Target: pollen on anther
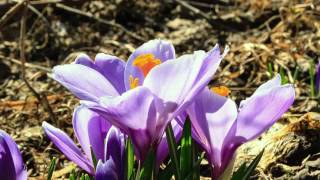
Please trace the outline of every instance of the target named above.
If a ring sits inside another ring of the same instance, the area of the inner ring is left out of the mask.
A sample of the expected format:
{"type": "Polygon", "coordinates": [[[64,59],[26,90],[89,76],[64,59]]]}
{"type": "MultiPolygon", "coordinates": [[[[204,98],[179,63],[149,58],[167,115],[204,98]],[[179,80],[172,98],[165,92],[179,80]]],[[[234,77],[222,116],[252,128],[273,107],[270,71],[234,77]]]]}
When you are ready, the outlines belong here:
{"type": "Polygon", "coordinates": [[[135,78],[131,75],[130,74],[129,79],[130,89],[132,89],[136,88],[139,84],[139,78],[135,78]]]}
{"type": "Polygon", "coordinates": [[[225,97],[229,95],[230,91],[229,88],[228,88],[225,86],[220,86],[216,87],[212,87],[211,90],[212,91],[217,94],[222,95],[220,96],[225,96],[225,97]]]}

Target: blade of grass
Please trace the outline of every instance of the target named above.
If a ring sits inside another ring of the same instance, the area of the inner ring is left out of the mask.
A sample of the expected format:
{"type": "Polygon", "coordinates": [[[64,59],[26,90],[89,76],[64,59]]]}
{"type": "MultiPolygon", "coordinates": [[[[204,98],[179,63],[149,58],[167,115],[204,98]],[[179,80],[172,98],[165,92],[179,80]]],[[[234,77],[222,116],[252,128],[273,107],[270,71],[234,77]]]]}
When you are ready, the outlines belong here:
{"type": "Polygon", "coordinates": [[[48,171],[47,180],[51,180],[53,173],[54,169],[55,171],[56,163],[56,159],[57,158],[53,157],[50,164],[48,171]]]}
{"type": "Polygon", "coordinates": [[[181,139],[181,143],[180,162],[180,166],[181,178],[184,179],[185,179],[187,175],[191,172],[193,165],[193,159],[192,155],[193,155],[192,150],[192,146],[191,127],[191,123],[189,119],[186,119],[183,129],[183,134],[181,139]]]}
{"type": "Polygon", "coordinates": [[[149,152],[145,161],[143,164],[141,171],[140,178],[140,180],[152,180],[154,179],[155,171],[155,152],[152,148],[149,152]]]}
{"type": "Polygon", "coordinates": [[[310,85],[311,97],[315,97],[315,81],[314,77],[315,75],[315,65],[312,59],[310,62],[309,74],[310,78],[310,85]]]}
{"type": "Polygon", "coordinates": [[[173,160],[174,167],[174,171],[175,179],[177,180],[181,180],[181,175],[179,170],[180,164],[179,166],[179,161],[177,153],[177,145],[172,128],[171,124],[169,123],[166,129],[166,136],[169,148],[169,151],[172,162],[173,160]]]}
{"type": "Polygon", "coordinates": [[[126,155],[125,172],[125,178],[126,180],[130,180],[130,178],[132,174],[134,166],[134,150],[133,145],[130,139],[128,138],[126,141],[126,155]]]}

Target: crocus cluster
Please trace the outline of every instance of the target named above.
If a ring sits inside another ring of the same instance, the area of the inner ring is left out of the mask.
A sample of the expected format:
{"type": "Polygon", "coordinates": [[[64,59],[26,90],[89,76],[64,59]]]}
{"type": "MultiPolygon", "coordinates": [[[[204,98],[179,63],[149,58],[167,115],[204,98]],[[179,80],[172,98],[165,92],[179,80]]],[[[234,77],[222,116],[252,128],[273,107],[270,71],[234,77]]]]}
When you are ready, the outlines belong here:
{"type": "Polygon", "coordinates": [[[192,125],[192,137],[204,150],[212,166],[214,179],[221,177],[228,165],[234,157],[236,149],[242,144],[257,137],[275,123],[294,101],[294,88],[290,85],[281,85],[281,80],[279,75],[259,87],[253,95],[241,102],[238,109],[234,101],[226,97],[227,93],[220,93],[215,90],[210,90],[207,86],[228,49],[221,53],[218,45],[208,52],[200,51],[176,57],[173,45],[167,41],[159,40],[152,40],[137,48],[130,56],[127,62],[117,57],[100,53],[96,55],[94,60],[83,54],[78,56],[73,64],[56,66],[53,70],[53,78],[64,86],[80,99],[81,105],[76,108],[73,117],[73,127],[77,138],[83,150],[80,150],[76,145],[65,133],[47,123],[43,123],[46,134],[59,149],[71,160],[97,179],[123,179],[124,163],[124,141],[129,137],[132,141],[136,158],[140,162],[144,162],[148,153],[151,149],[156,151],[157,167],[161,164],[168,154],[168,147],[164,131],[169,123],[173,126],[174,134],[177,142],[181,136],[181,128],[188,115],[192,125]],[[93,157],[99,161],[96,166],[93,157]]]}
{"type": "Polygon", "coordinates": [[[0,179],[3,180],[26,180],[27,178],[27,171],[24,165],[22,157],[17,145],[11,137],[5,132],[1,130],[0,131],[0,179]]]}

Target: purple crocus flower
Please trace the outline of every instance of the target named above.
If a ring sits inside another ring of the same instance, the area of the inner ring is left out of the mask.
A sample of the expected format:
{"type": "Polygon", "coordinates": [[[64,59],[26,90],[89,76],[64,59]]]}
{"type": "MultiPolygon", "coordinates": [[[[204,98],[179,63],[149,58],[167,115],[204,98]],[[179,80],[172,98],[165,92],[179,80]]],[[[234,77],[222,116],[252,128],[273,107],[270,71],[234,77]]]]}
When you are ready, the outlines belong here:
{"type": "Polygon", "coordinates": [[[292,104],[294,100],[295,94],[293,86],[289,84],[285,85],[281,85],[281,78],[279,74],[276,77],[260,86],[254,93],[253,95],[240,103],[239,109],[237,109],[235,102],[227,98],[214,93],[207,88],[203,90],[201,94],[195,99],[193,104],[187,109],[193,128],[193,135],[195,140],[203,147],[206,152],[213,169],[212,179],[217,179],[224,171],[234,156],[236,150],[240,145],[257,137],[273,125],[292,104]]]}
{"type": "Polygon", "coordinates": [[[96,174],[99,178],[102,174],[114,174],[116,178],[113,179],[123,179],[124,169],[124,136],[117,128],[113,127],[99,115],[83,106],[78,106],[75,110],[73,117],[73,127],[77,138],[82,148],[83,152],[82,152],[67,134],[60,130],[45,122],[42,125],[46,134],[50,139],[65,155],[69,159],[75,163],[81,168],[92,175],[96,174]],[[95,173],[92,151],[99,162],[96,171],[95,173]],[[112,172],[108,171],[112,170],[112,172]]]}
{"type": "Polygon", "coordinates": [[[22,157],[17,145],[11,137],[5,132],[1,130],[0,131],[0,179],[7,180],[26,180],[27,178],[27,171],[24,165],[22,157]]]}
{"type": "Polygon", "coordinates": [[[316,74],[315,85],[315,89],[317,94],[320,94],[320,59],[319,61],[316,68],[316,74]]]}
{"type": "MultiPolygon", "coordinates": [[[[93,62],[88,56],[83,55],[77,58],[75,64],[59,66],[55,67],[53,71],[53,78],[60,82],[82,100],[81,102],[91,109],[97,112],[106,119],[129,135],[135,147],[135,153],[139,159],[143,161],[148,152],[151,147],[157,149],[159,144],[167,144],[160,141],[166,140],[163,136],[164,129],[171,120],[181,114],[192,101],[195,96],[205,87],[217,69],[222,57],[219,47],[217,46],[207,53],[203,51],[197,51],[193,54],[185,55],[175,59],[175,54],[173,46],[168,42],[160,40],[152,40],[139,47],[130,57],[126,65],[122,60],[113,56],[102,54],[98,54],[93,62]]],[[[157,157],[163,157],[163,155],[157,154],[157,157]]],[[[177,136],[182,133],[174,132],[177,136]]],[[[182,128],[175,128],[178,132],[182,128]]]]}

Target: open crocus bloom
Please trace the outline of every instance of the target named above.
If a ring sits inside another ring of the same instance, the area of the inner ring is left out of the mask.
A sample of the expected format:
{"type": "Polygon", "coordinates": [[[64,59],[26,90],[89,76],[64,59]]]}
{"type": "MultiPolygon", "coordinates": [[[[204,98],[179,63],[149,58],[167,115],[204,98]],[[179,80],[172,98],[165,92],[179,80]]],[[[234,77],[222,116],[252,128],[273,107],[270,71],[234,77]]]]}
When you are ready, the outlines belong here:
{"type": "Polygon", "coordinates": [[[294,89],[292,85],[281,85],[281,79],[278,74],[276,77],[260,86],[254,93],[253,95],[240,103],[239,109],[237,109],[235,102],[227,98],[214,93],[207,88],[203,90],[201,94],[195,99],[193,104],[189,107],[187,111],[190,117],[193,128],[193,135],[195,140],[203,147],[206,152],[213,169],[213,178],[216,179],[223,173],[232,159],[237,148],[242,144],[257,137],[273,125],[292,104],[294,100],[295,94],[294,89]]]}
{"type": "Polygon", "coordinates": [[[100,174],[103,174],[107,177],[111,177],[110,174],[115,175],[116,179],[123,179],[124,165],[124,136],[117,128],[113,127],[99,115],[83,106],[78,106],[75,110],[73,117],[73,127],[77,138],[82,148],[83,152],[82,152],[67,134],[60,130],[45,122],[42,125],[46,134],[51,140],[65,155],[68,158],[88,173],[92,175],[96,173],[100,174]],[[94,170],[94,163],[92,157],[94,157],[99,161],[96,172],[94,170]],[[93,151],[94,156],[92,154],[93,151]]]}
{"type": "Polygon", "coordinates": [[[1,130],[0,131],[0,179],[7,180],[26,180],[27,178],[27,171],[25,168],[22,157],[17,145],[14,141],[8,134],[1,130]]]}
{"type": "MultiPolygon", "coordinates": [[[[147,153],[151,147],[157,149],[162,140],[167,141],[163,138],[163,133],[165,128],[170,121],[180,115],[191,102],[196,95],[206,86],[217,69],[222,57],[219,47],[217,46],[207,53],[203,51],[197,51],[192,54],[182,56],[176,59],[173,47],[170,43],[160,40],[152,40],[139,47],[130,57],[126,65],[123,61],[113,56],[101,54],[96,55],[95,62],[85,55],[78,57],[75,64],[59,66],[55,67],[53,71],[53,77],[71,91],[82,100],[82,104],[97,112],[107,120],[130,136],[135,147],[135,153],[140,160],[144,160],[147,153]]],[[[173,128],[178,130],[182,128],[180,128],[173,128]]]]}

